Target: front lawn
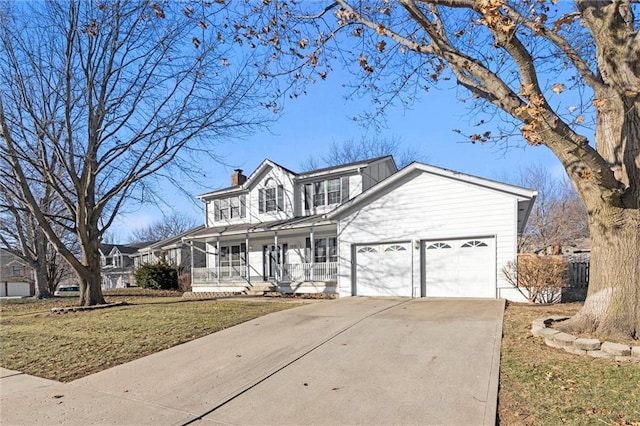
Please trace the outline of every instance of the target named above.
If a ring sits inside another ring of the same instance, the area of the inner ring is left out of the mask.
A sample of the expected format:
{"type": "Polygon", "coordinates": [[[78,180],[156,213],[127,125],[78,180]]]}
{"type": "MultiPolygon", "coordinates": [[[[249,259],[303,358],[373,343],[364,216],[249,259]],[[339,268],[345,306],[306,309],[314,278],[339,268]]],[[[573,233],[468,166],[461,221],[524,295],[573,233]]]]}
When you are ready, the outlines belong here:
{"type": "Polygon", "coordinates": [[[540,338],[534,338],[530,331],[532,320],[552,315],[572,316],[580,308],[581,304],[559,304],[550,306],[509,304],[505,312],[500,379],[499,408],[498,413],[501,425],[558,425],[563,424],[640,425],[640,364],[618,362],[568,354],[564,350],[547,347],[540,338]]]}
{"type": "Polygon", "coordinates": [[[299,301],[286,302],[223,300],[187,301],[174,294],[169,294],[164,297],[142,296],[107,296],[108,303],[126,301],[128,305],[96,310],[55,314],[50,311],[52,307],[71,306],[77,304],[76,298],[35,301],[30,299],[4,300],[0,302],[0,366],[37,376],[67,382],[139,358],[273,312],[299,306],[299,301]]]}

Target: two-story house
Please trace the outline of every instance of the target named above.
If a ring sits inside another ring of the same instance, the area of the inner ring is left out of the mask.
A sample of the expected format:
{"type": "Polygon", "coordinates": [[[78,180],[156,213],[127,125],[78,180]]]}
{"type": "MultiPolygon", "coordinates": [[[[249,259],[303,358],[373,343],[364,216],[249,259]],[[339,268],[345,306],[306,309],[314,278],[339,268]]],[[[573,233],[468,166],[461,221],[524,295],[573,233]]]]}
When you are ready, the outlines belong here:
{"type": "Polygon", "coordinates": [[[0,297],[20,297],[32,296],[35,294],[34,279],[34,272],[30,265],[19,257],[4,249],[0,248],[0,297]]]}
{"type": "Polygon", "coordinates": [[[192,285],[193,291],[235,292],[250,289],[264,289],[270,287],[281,292],[337,292],[338,248],[337,222],[326,218],[327,213],[398,171],[393,158],[388,156],[304,173],[296,173],[267,159],[247,178],[238,170],[233,174],[230,187],[200,195],[205,207],[205,228],[184,238],[188,244],[205,243],[206,267],[193,269],[192,285]]]}
{"type": "Polygon", "coordinates": [[[392,157],[388,156],[298,174],[267,159],[247,178],[238,169],[232,176],[231,187],[199,195],[205,207],[205,228],[182,238],[187,245],[204,244],[206,266],[192,270],[192,288],[194,292],[245,292],[270,289],[285,293],[334,293],[343,296],[466,297],[499,297],[524,301],[522,295],[507,282],[501,268],[517,258],[517,236],[523,230],[537,193],[531,190],[415,162],[398,171],[392,157]]]}
{"type": "Polygon", "coordinates": [[[138,247],[128,245],[114,244],[101,244],[99,249],[101,257],[102,288],[107,289],[128,287],[133,284],[134,261],[132,256],[137,252],[138,247]]]}

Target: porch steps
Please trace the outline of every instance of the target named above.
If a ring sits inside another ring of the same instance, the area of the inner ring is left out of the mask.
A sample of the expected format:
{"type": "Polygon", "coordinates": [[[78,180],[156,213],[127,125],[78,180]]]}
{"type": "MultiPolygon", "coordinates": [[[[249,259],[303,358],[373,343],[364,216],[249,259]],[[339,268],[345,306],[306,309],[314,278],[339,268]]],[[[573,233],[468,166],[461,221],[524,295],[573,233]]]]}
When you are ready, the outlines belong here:
{"type": "Polygon", "coordinates": [[[247,286],[245,291],[243,291],[243,294],[250,295],[258,295],[262,296],[266,293],[276,291],[276,286],[271,283],[266,283],[262,284],[256,284],[251,286],[247,286]]]}

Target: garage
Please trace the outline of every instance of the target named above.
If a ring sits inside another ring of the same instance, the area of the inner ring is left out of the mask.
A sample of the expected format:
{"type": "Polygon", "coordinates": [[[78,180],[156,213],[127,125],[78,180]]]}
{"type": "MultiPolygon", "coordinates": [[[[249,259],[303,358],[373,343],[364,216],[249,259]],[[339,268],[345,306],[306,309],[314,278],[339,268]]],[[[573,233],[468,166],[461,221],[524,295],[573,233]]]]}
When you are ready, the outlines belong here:
{"type": "Polygon", "coordinates": [[[412,269],[411,242],[382,243],[354,245],[355,263],[354,270],[354,294],[360,296],[397,296],[412,297],[412,269]]]}
{"type": "Polygon", "coordinates": [[[526,297],[505,279],[501,271],[504,266],[517,259],[517,237],[524,229],[537,193],[531,190],[431,166],[413,163],[342,205],[327,215],[327,219],[337,221],[339,266],[338,287],[340,296],[364,295],[379,296],[474,298],[503,298],[515,301],[526,301],[526,297]],[[401,242],[401,248],[391,248],[391,242],[401,242]]]}
{"type": "Polygon", "coordinates": [[[495,238],[490,237],[471,238],[430,241],[424,242],[423,259],[424,288],[426,297],[461,297],[492,298],[496,297],[495,264],[495,238]]]}

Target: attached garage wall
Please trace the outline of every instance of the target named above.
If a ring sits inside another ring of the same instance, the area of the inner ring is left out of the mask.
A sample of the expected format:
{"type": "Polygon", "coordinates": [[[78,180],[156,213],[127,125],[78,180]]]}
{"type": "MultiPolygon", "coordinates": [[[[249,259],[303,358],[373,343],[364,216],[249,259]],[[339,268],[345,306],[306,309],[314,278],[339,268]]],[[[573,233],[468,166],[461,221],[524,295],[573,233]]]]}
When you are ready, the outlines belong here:
{"type": "MultiPolygon", "coordinates": [[[[407,175],[404,180],[383,192],[374,200],[347,214],[339,220],[338,230],[341,265],[339,276],[339,291],[342,296],[352,295],[351,278],[351,266],[356,259],[352,259],[352,246],[358,246],[396,241],[410,241],[414,259],[420,259],[420,248],[423,241],[450,240],[481,236],[494,238],[495,266],[492,271],[497,282],[496,294],[500,297],[502,289],[511,289],[510,285],[504,279],[501,272],[503,265],[516,258],[517,214],[517,201],[514,196],[465,182],[416,170],[413,174],[407,175]]],[[[419,262],[415,262],[412,272],[414,283],[421,283],[419,262]]]]}
{"type": "Polygon", "coordinates": [[[24,282],[10,282],[2,281],[0,284],[0,297],[18,297],[31,296],[33,295],[32,286],[30,283],[24,282]]]}
{"type": "Polygon", "coordinates": [[[394,296],[411,297],[419,294],[419,287],[413,282],[412,269],[413,260],[411,241],[407,242],[398,242],[383,244],[372,244],[356,245],[352,247],[352,254],[355,259],[352,270],[352,290],[354,294],[361,296],[394,296]]]}

